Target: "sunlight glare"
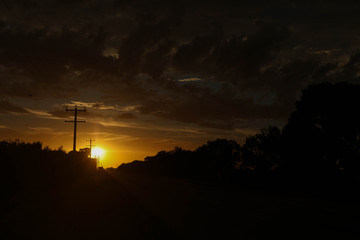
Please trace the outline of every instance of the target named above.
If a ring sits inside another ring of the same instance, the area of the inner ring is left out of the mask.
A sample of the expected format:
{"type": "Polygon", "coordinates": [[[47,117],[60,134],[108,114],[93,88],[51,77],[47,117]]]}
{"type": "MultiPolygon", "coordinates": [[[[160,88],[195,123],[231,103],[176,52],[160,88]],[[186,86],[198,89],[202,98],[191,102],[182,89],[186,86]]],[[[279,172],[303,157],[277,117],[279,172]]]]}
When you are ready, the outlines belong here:
{"type": "Polygon", "coordinates": [[[104,156],[105,152],[106,151],[101,148],[97,147],[96,146],[93,150],[92,148],[91,156],[92,154],[92,158],[102,158],[104,156]]]}

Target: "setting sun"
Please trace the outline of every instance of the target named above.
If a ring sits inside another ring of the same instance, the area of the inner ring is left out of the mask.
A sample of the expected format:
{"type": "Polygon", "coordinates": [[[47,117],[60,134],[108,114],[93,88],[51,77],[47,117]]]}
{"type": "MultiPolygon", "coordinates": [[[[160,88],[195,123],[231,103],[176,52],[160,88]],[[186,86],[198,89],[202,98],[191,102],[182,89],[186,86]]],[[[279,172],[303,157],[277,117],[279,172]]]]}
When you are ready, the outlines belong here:
{"type": "Polygon", "coordinates": [[[105,154],[105,150],[101,148],[97,147],[96,146],[93,150],[92,148],[92,152],[91,154],[93,158],[102,158],[105,154]]]}

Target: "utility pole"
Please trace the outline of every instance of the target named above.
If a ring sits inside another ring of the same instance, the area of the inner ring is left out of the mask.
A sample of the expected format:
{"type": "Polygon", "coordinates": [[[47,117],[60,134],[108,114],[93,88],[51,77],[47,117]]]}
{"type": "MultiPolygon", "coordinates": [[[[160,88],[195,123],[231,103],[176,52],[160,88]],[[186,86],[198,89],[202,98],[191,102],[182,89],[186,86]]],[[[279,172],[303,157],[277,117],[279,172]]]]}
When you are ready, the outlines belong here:
{"type": "Polygon", "coordinates": [[[66,111],[69,111],[74,112],[74,120],[72,121],[64,121],[67,122],[73,122],[74,124],[74,132],[73,149],[74,153],[76,150],[76,139],[77,123],[80,122],[86,122],[84,121],[77,120],[77,116],[79,112],[86,112],[86,110],[84,106],[83,109],[79,109],[78,110],[77,105],[75,105],[74,109],[68,109],[67,105],[66,107],[66,111]]]}
{"type": "Polygon", "coordinates": [[[94,140],[90,138],[89,140],[85,140],[90,142],[90,145],[86,145],[89,146],[90,150],[90,158],[92,158],[92,147],[94,147],[96,146],[91,143],[97,140],[94,140]]]}

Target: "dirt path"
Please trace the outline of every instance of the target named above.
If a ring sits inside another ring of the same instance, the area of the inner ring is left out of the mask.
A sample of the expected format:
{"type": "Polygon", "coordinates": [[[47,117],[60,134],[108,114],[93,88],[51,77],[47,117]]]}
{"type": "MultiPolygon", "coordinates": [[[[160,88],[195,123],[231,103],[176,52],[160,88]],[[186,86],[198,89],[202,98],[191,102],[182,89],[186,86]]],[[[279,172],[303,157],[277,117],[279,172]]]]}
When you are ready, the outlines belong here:
{"type": "Polygon", "coordinates": [[[25,193],[12,199],[2,211],[0,219],[2,228],[0,229],[1,239],[211,239],[263,239],[267,238],[288,239],[321,238],[360,239],[360,206],[352,203],[339,203],[317,199],[309,199],[250,194],[235,188],[224,188],[212,185],[193,183],[189,181],[122,173],[116,171],[110,172],[105,171],[92,178],[83,179],[69,187],[60,191],[31,192],[25,193]]]}
{"type": "Polygon", "coordinates": [[[140,175],[115,173],[110,173],[124,189],[137,199],[140,205],[167,225],[172,232],[183,239],[208,239],[212,238],[227,239],[234,239],[234,235],[241,239],[266,239],[270,238],[291,239],[317,238],[321,239],[337,237],[341,239],[360,239],[360,205],[347,202],[338,202],[330,200],[292,197],[274,195],[247,193],[238,188],[225,188],[215,185],[194,183],[184,180],[180,180],[157,177],[148,177],[140,175]]]}
{"type": "Polygon", "coordinates": [[[0,231],[0,238],[3,239],[159,239],[172,234],[165,224],[153,215],[139,203],[137,199],[117,182],[114,178],[104,172],[93,178],[82,179],[73,185],[61,191],[33,191],[26,193],[22,193],[6,204],[10,207],[6,210],[3,210],[0,219],[1,226],[0,231]]]}

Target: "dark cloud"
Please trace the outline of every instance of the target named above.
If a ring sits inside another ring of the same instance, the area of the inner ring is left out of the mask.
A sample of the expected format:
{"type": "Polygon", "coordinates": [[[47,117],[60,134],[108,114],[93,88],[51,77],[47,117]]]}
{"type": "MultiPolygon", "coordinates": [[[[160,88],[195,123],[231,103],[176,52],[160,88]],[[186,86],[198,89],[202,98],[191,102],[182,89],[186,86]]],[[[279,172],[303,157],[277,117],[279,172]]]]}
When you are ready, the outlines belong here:
{"type": "Polygon", "coordinates": [[[230,87],[224,87],[214,93],[211,89],[190,85],[184,87],[178,86],[173,86],[174,91],[170,94],[166,95],[158,96],[143,104],[136,109],[144,114],[152,114],[158,117],[190,123],[197,123],[202,126],[221,128],[231,128],[235,126],[238,121],[253,119],[266,119],[277,118],[284,119],[287,117],[282,108],[276,105],[257,104],[252,97],[241,97],[237,96],[237,91],[230,87]]]}
{"type": "Polygon", "coordinates": [[[117,116],[119,119],[135,119],[136,117],[133,113],[127,112],[126,113],[122,113],[117,116]]]}
{"type": "MultiPolygon", "coordinates": [[[[136,105],[141,114],[149,114],[162,118],[214,128],[229,129],[235,128],[239,122],[244,120],[253,121],[259,119],[285,119],[292,110],[299,93],[308,84],[325,81],[358,81],[360,45],[357,41],[360,37],[358,11],[360,6],[357,2],[323,1],[279,1],[275,2],[261,1],[150,1],[105,0],[53,1],[0,1],[0,68],[1,96],[42,97],[74,98],[81,99],[81,89],[97,91],[97,99],[90,102],[101,101],[103,105],[94,105],[99,111],[106,105],[127,104],[136,105]],[[195,76],[202,81],[195,82],[176,82],[183,75],[195,76]]],[[[117,118],[130,119],[136,116],[131,113],[122,113],[117,118]]],[[[64,117],[62,113],[52,112],[53,116],[64,117]]]]}
{"type": "Polygon", "coordinates": [[[283,41],[290,37],[290,31],[285,27],[270,26],[262,23],[252,26],[257,29],[255,33],[250,36],[240,32],[239,34],[229,38],[224,38],[220,32],[216,32],[211,36],[196,37],[189,43],[180,47],[175,57],[181,68],[206,75],[212,74],[215,79],[219,81],[225,81],[242,82],[257,75],[263,66],[270,63],[277,55],[283,46],[283,41]]]}
{"type": "MultiPolygon", "coordinates": [[[[64,29],[58,32],[51,31],[48,29],[42,28],[35,31],[0,29],[0,65],[2,68],[0,72],[0,78],[3,85],[3,91],[11,95],[27,96],[29,93],[37,95],[42,95],[48,93],[52,89],[51,95],[73,93],[75,89],[81,85],[81,76],[93,71],[108,74],[116,71],[115,60],[111,57],[105,57],[102,53],[105,34],[101,29],[97,32],[92,34],[88,33],[76,32],[64,29]]],[[[92,81],[96,81],[96,79],[89,78],[88,84],[92,81]]]]}
{"type": "Polygon", "coordinates": [[[11,103],[5,100],[1,100],[0,98],[0,113],[27,113],[29,112],[25,109],[21,107],[11,103]]]}

